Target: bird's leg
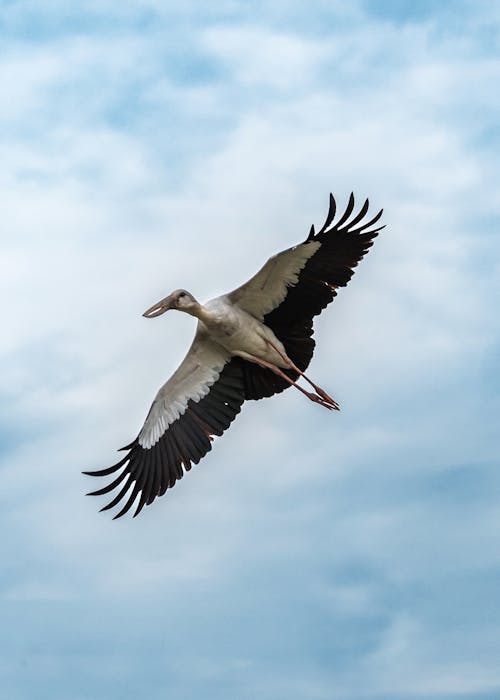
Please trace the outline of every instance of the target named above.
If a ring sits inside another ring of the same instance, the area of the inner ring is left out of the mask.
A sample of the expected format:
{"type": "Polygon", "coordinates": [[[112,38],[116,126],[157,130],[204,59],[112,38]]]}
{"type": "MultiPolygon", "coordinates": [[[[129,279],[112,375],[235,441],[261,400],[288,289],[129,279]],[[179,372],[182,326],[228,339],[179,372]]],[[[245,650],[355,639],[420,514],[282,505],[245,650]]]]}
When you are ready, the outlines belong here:
{"type": "Polygon", "coordinates": [[[290,358],[285,355],[271,342],[267,339],[267,343],[281,356],[284,361],[288,363],[291,369],[293,369],[309,383],[314,389],[317,394],[326,402],[330,404],[336,410],[340,410],[338,403],[331,397],[325,391],[306,376],[293,362],[290,358]]]}
{"type": "Polygon", "coordinates": [[[336,405],[331,405],[330,401],[324,400],[320,395],[309,392],[295,382],[278,367],[249,353],[245,353],[242,357],[263,367],[269,369],[287,381],[291,385],[295,387],[305,395],[312,401],[321,405],[330,410],[337,409],[336,405]]]}

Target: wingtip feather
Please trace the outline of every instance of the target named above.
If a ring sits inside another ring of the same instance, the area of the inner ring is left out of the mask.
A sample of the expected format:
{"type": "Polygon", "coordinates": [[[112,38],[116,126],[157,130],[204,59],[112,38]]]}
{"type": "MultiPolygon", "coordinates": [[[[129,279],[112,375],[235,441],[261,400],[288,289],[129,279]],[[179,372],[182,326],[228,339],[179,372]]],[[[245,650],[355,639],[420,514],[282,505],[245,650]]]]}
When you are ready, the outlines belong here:
{"type": "Polygon", "coordinates": [[[130,450],[137,445],[138,441],[138,440],[136,437],[131,443],[125,446],[118,449],[118,451],[123,451],[130,450]]]}
{"type": "Polygon", "coordinates": [[[319,233],[324,233],[332,223],[335,217],[336,213],[336,202],[334,197],[332,193],[330,193],[329,198],[329,207],[326,219],[319,233]]]}
{"type": "Polygon", "coordinates": [[[86,475],[94,477],[98,477],[107,476],[113,473],[119,469],[121,467],[117,466],[112,466],[114,467],[109,467],[104,469],[91,471],[82,471],[81,474],[86,475]]]}

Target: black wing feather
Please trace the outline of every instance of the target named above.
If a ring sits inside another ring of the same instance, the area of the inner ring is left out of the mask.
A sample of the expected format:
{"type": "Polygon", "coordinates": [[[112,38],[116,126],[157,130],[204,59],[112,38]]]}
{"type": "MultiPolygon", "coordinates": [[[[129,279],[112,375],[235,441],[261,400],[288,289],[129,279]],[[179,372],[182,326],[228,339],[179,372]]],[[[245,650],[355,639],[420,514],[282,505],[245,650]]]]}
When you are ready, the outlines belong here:
{"type": "Polygon", "coordinates": [[[120,486],[122,487],[112,500],[100,510],[108,510],[117,505],[133,487],[123,507],[113,518],[116,519],[128,512],[138,497],[138,503],[133,517],[138,515],[145,506],[149,505],[182,477],[185,470],[190,470],[192,463],[197,464],[206,453],[211,450],[213,435],[220,436],[230,425],[240,410],[245,397],[245,384],[242,362],[237,358],[233,358],[223,369],[218,379],[212,386],[207,395],[198,402],[189,401],[185,413],[172,423],[154,446],[148,449],[142,448],[137,438],[127,447],[128,453],[116,464],[106,469],[84,472],[92,476],[108,476],[122,468],[121,472],[111,483],[96,491],[91,492],[87,495],[103,495],[120,486]]]}
{"type": "MultiPolygon", "coordinates": [[[[85,473],[94,476],[108,476],[122,469],[121,473],[109,484],[88,495],[103,495],[122,485],[120,491],[101,511],[114,507],[131,491],[123,507],[113,518],[118,518],[128,512],[139,495],[138,503],[134,516],[170,488],[211,449],[213,437],[222,435],[240,411],[244,399],[257,399],[283,391],[290,385],[271,371],[234,356],[200,402],[189,401],[185,413],[173,422],[153,447],[145,450],[137,439],[122,449],[128,453],[118,462],[109,468],[85,473]]],[[[337,288],[346,285],[352,277],[355,267],[373,244],[373,240],[384,226],[373,228],[382,215],[382,209],[369,221],[362,223],[370,205],[367,199],[358,213],[349,221],[356,204],[352,193],[344,214],[334,223],[337,209],[334,197],[330,195],[329,210],[323,227],[316,233],[313,225],[305,242],[315,241],[321,244],[318,250],[309,258],[300,272],[296,283],[290,286],[283,302],[264,317],[264,323],[271,328],[284,345],[289,356],[301,370],[306,370],[314,352],[313,320],[336,296],[337,288]]],[[[285,370],[292,379],[298,378],[295,371],[285,370]]]]}
{"type": "MultiPolygon", "coordinates": [[[[362,222],[368,211],[369,201],[365,201],[360,211],[349,221],[355,206],[354,196],[351,192],[346,210],[335,224],[334,221],[337,209],[334,197],[330,195],[329,211],[323,226],[316,234],[313,226],[305,242],[317,241],[321,244],[315,254],[311,256],[299,274],[297,283],[289,287],[285,298],[281,304],[266,315],[263,320],[283,343],[289,356],[302,371],[306,369],[313,355],[314,347],[312,320],[336,297],[338,287],[346,286],[354,273],[354,269],[373,244],[374,239],[384,226],[372,228],[382,216],[383,210],[379,211],[370,221],[362,222]]],[[[244,363],[246,399],[259,399],[282,391],[291,385],[268,369],[244,363]]],[[[288,370],[288,375],[295,381],[297,374],[288,370]]]]}
{"type": "Polygon", "coordinates": [[[348,220],[354,208],[354,197],[351,193],[346,211],[337,223],[332,223],[329,215],[324,227],[311,239],[320,243],[320,247],[307,262],[299,274],[297,283],[289,288],[286,296],[282,303],[264,318],[264,323],[273,329],[292,324],[308,323],[307,331],[312,334],[312,326],[310,322],[314,316],[320,313],[334,298],[338,287],[346,286],[354,273],[354,269],[372,245],[374,239],[381,228],[367,230],[381,218],[382,210],[368,222],[361,224],[360,213],[366,214],[368,208],[365,203],[360,212],[349,225],[348,220]]]}

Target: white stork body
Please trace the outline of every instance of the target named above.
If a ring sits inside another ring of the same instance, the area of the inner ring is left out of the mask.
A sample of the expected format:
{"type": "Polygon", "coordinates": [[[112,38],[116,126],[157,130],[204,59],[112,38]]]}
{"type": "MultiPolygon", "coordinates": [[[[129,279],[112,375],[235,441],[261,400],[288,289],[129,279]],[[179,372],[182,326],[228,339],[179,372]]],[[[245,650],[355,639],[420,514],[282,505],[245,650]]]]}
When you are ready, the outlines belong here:
{"type": "Polygon", "coordinates": [[[278,393],[293,385],[312,400],[329,409],[338,409],[336,402],[303,373],[312,357],[314,347],[312,320],[336,295],[337,288],[346,285],[353,273],[353,269],[369,248],[381,227],[373,228],[383,211],[367,222],[361,223],[368,210],[368,199],[356,216],[352,216],[355,201],[351,194],[346,211],[334,225],[336,201],[330,196],[330,207],[325,224],[317,234],[313,226],[306,241],[271,258],[254,277],[237,289],[201,305],[188,291],[177,290],[145,312],[147,318],[159,316],[169,309],[181,310],[198,318],[197,331],[190,349],[180,366],[158,392],[138,437],[126,449],[126,456],[111,468],[85,473],[95,476],[105,476],[121,470],[117,479],[90,495],[102,495],[121,485],[121,490],[102,510],[110,509],[127,496],[125,504],[115,518],[127,512],[139,496],[135,515],[161,495],[210,450],[214,435],[221,435],[239,412],[244,401],[258,399],[278,393]],[[295,382],[301,376],[313,387],[314,392],[307,391],[295,382]]]}
{"type": "Polygon", "coordinates": [[[160,389],[138,438],[140,445],[147,449],[155,445],[168,427],[184,412],[189,399],[201,399],[218,378],[222,370],[231,357],[237,356],[247,359],[251,356],[281,367],[290,367],[269,343],[275,343],[280,351],[286,353],[285,348],[270,329],[245,311],[231,304],[226,295],[209,301],[203,306],[197,303],[189,313],[199,318],[195,339],[184,361],[164,386],[160,389]]]}
{"type": "Polygon", "coordinates": [[[286,353],[286,349],[270,328],[236,304],[232,304],[226,294],[208,302],[202,307],[198,329],[198,333],[208,332],[208,335],[231,355],[245,358],[250,355],[271,363],[279,367],[286,368],[290,366],[283,358],[286,353]],[[280,349],[281,356],[274,348],[280,349]]]}

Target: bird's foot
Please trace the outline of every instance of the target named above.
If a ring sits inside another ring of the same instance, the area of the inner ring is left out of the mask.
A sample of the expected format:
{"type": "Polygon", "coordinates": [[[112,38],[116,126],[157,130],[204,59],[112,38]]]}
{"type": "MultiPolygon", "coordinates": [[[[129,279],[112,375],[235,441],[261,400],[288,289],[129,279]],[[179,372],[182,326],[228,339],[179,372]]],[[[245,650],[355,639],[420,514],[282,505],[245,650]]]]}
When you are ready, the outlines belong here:
{"type": "Polygon", "coordinates": [[[323,406],[329,410],[339,410],[338,404],[335,402],[333,402],[326,400],[318,394],[310,392],[306,392],[306,394],[310,400],[323,406]]]}
{"type": "Polygon", "coordinates": [[[341,410],[339,404],[322,389],[314,384],[314,388],[315,390],[317,395],[321,398],[327,403],[331,405],[333,409],[337,410],[341,410]]]}

